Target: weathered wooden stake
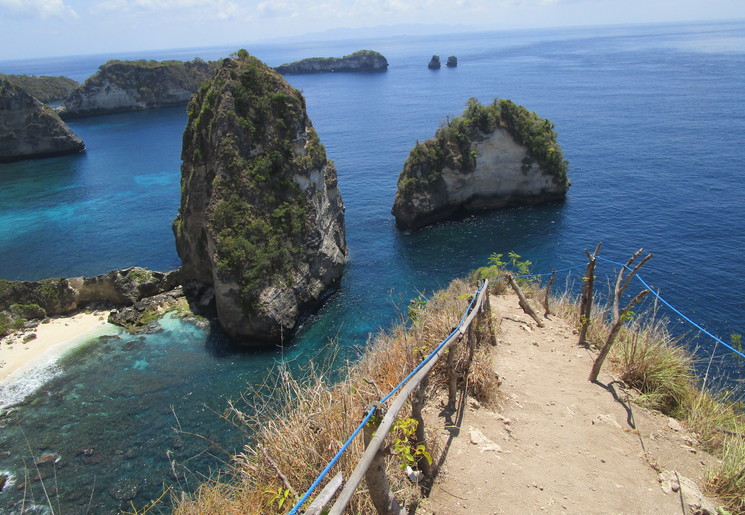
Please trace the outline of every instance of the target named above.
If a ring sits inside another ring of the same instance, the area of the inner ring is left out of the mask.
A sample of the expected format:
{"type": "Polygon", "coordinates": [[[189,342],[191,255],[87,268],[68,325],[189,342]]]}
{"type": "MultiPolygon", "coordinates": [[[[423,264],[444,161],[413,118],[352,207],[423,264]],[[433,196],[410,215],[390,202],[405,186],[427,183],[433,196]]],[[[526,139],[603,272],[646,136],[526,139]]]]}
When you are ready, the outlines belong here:
{"type": "Polygon", "coordinates": [[[544,327],[544,324],[532,308],[525,297],[519,286],[514,279],[511,274],[507,274],[506,276],[511,286],[518,296],[520,306],[526,314],[532,317],[539,327],[544,327]]]}
{"type": "MultiPolygon", "coordinates": [[[[371,499],[379,515],[402,515],[405,513],[401,508],[397,500],[391,491],[389,482],[386,473],[385,452],[380,448],[375,454],[368,469],[365,471],[365,478],[371,499]]],[[[366,448],[368,446],[381,421],[381,416],[373,416],[364,428],[364,442],[366,448]]]]}
{"type": "Polygon", "coordinates": [[[589,258],[584,278],[584,285],[582,293],[579,313],[580,323],[580,330],[578,344],[579,346],[585,342],[591,319],[592,306],[594,294],[594,273],[596,262],[596,257],[602,245],[600,241],[592,255],[586,249],[585,252],[589,258]]]}
{"type": "Polygon", "coordinates": [[[452,346],[448,351],[446,366],[448,373],[448,406],[451,410],[455,408],[457,399],[457,374],[455,364],[455,351],[452,346]]]}
{"type": "Polygon", "coordinates": [[[544,317],[549,318],[547,317],[551,314],[549,305],[550,293],[555,280],[555,269],[552,269],[552,272],[550,280],[546,289],[546,292],[544,300],[544,317]]]}

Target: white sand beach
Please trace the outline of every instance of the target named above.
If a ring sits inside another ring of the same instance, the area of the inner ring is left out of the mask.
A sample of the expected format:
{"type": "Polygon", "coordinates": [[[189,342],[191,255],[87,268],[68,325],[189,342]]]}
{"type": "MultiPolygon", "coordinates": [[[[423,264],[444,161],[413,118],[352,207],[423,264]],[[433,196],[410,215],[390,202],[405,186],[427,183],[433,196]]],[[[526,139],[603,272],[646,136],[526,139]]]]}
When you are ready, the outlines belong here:
{"type": "Polygon", "coordinates": [[[117,327],[107,322],[108,311],[80,312],[72,316],[52,318],[49,322],[40,324],[32,331],[14,335],[10,335],[0,340],[0,385],[4,385],[32,370],[52,363],[63,354],[94,337],[117,332],[117,327]],[[36,338],[23,342],[24,337],[32,333],[36,334],[36,338]]]}

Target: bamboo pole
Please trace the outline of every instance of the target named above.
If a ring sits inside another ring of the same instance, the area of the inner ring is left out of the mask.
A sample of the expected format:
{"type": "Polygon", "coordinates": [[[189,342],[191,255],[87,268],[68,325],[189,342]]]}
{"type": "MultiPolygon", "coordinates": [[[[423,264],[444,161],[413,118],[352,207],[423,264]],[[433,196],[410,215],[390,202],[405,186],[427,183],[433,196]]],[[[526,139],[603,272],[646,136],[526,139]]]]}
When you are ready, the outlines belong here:
{"type": "Polygon", "coordinates": [[[331,479],[318,495],[310,506],[305,510],[304,515],[320,515],[323,511],[323,510],[333,497],[342,485],[343,481],[343,474],[340,472],[331,479]]]}

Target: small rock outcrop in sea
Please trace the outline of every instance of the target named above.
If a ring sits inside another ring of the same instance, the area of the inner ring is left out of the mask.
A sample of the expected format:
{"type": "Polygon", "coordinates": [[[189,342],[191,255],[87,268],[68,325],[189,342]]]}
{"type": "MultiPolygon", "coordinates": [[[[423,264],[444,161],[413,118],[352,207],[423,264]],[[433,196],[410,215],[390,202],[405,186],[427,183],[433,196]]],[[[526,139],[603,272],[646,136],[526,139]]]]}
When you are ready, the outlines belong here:
{"type": "Polygon", "coordinates": [[[564,199],[570,185],[567,175],[568,166],[557,143],[551,122],[508,100],[495,100],[491,105],[483,106],[475,99],[470,99],[464,114],[451,120],[437,131],[434,138],[416,144],[411,151],[398,180],[398,187],[392,211],[400,228],[415,229],[458,214],[518,205],[529,205],[564,199]]]}
{"type": "Polygon", "coordinates": [[[0,162],[68,154],[80,152],[85,148],[83,141],[65,124],[55,112],[22,89],[6,80],[0,80],[0,162]]]}
{"type": "Polygon", "coordinates": [[[22,327],[30,319],[42,319],[48,316],[65,315],[87,306],[132,306],[144,299],[171,291],[181,284],[181,275],[180,270],[165,273],[134,267],[92,277],[56,278],[37,281],[12,281],[0,280],[0,337],[22,327]]]}
{"type": "Polygon", "coordinates": [[[185,277],[213,287],[218,318],[225,331],[237,342],[278,342],[292,333],[302,316],[339,282],[346,257],[344,210],[333,162],[327,161],[325,151],[307,115],[303,96],[270,67],[241,50],[234,59],[226,59],[211,81],[194,96],[188,107],[189,117],[183,139],[181,205],[173,227],[185,277]]]}
{"type": "Polygon", "coordinates": [[[211,77],[216,65],[197,58],[192,61],[150,61],[146,60],[132,61],[110,61],[100,67],[96,73],[87,79],[83,85],[74,91],[58,110],[61,117],[65,119],[86,116],[120,112],[133,111],[186,104],[193,93],[197,91],[203,82],[211,77]]]}
{"type": "Polygon", "coordinates": [[[431,69],[440,69],[441,67],[440,57],[437,55],[433,55],[431,59],[428,64],[428,68],[431,69]]]}
{"type": "Polygon", "coordinates": [[[457,57],[455,56],[449,56],[446,65],[449,68],[457,67],[458,63],[457,57]]]}
{"type": "Polygon", "coordinates": [[[388,63],[385,57],[380,53],[370,50],[361,50],[340,58],[310,58],[288,64],[284,64],[276,68],[276,71],[282,74],[304,74],[338,72],[383,72],[388,70],[388,63]]]}

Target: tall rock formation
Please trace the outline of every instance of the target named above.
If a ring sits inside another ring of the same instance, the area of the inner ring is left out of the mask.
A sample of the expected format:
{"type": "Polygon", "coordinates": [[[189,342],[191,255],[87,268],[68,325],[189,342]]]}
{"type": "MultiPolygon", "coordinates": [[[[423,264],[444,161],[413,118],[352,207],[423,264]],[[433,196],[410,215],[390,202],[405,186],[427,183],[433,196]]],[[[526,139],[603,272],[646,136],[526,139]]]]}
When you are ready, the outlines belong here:
{"type": "Polygon", "coordinates": [[[25,91],[6,80],[0,80],[0,162],[75,153],[85,150],[84,143],[59,117],[53,110],[40,102],[25,91]]]}
{"type": "Polygon", "coordinates": [[[234,340],[276,342],[292,333],[303,313],[339,282],[346,256],[343,204],[337,185],[336,171],[309,120],[301,93],[288,85],[280,75],[242,49],[235,59],[226,59],[211,81],[203,86],[190,102],[182,152],[182,192],[180,209],[174,225],[178,253],[182,260],[185,278],[213,286],[219,321],[234,340]]]}
{"type": "Polygon", "coordinates": [[[293,63],[283,64],[275,69],[282,74],[305,74],[320,73],[343,72],[383,72],[388,70],[388,63],[385,57],[380,53],[370,50],[361,50],[340,58],[329,57],[331,58],[308,58],[293,63]]]}
{"type": "Polygon", "coordinates": [[[192,61],[150,61],[146,60],[130,61],[110,61],[101,66],[97,72],[86,80],[84,84],[73,92],[67,100],[57,110],[63,119],[111,113],[142,110],[186,104],[193,93],[199,89],[202,83],[210,79],[216,65],[197,58],[192,61]]]}
{"type": "Polygon", "coordinates": [[[464,114],[451,120],[437,131],[434,138],[416,144],[411,151],[398,180],[398,187],[392,211],[400,228],[415,229],[455,215],[461,211],[471,212],[517,205],[528,205],[563,199],[570,185],[567,175],[568,166],[557,143],[551,122],[508,100],[496,100],[488,106],[483,106],[475,99],[470,99],[464,114]]]}

